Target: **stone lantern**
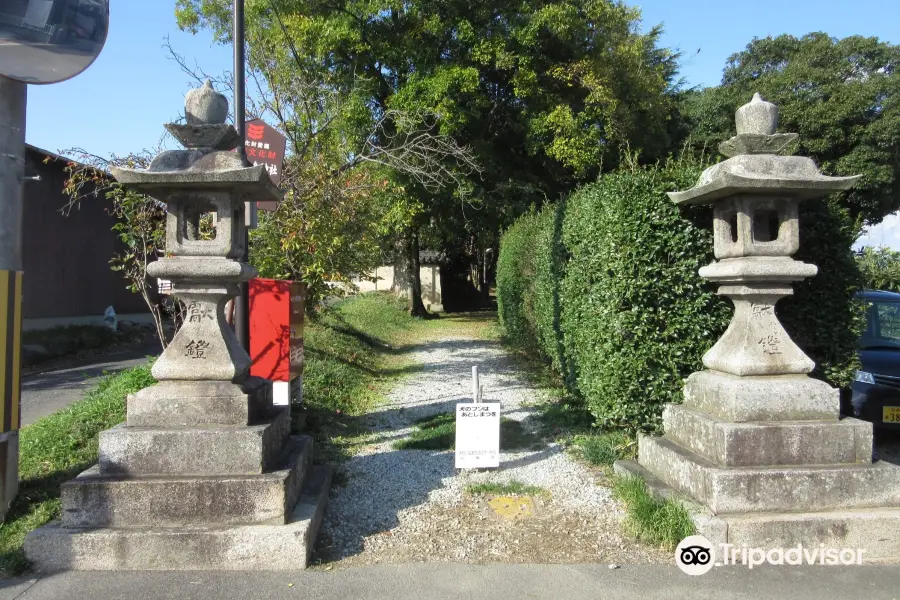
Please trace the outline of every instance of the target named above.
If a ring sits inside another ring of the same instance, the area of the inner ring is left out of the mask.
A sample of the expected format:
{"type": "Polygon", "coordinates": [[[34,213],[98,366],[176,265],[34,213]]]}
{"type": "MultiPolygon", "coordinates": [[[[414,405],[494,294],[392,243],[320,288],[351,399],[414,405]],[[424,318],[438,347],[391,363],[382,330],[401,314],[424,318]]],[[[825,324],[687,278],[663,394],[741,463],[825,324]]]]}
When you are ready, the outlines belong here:
{"type": "Polygon", "coordinates": [[[860,177],[826,177],[808,157],[779,155],[798,138],[796,134],[777,134],[778,108],[757,95],[736,112],[737,135],[719,146],[726,160],[705,170],[694,189],[668,194],[676,204],[713,204],[715,262],[699,270],[700,275],[719,285],[718,293],[731,299],[736,310],[727,331],[702,358],[706,370],[694,373],[685,382],[683,404],[666,406],[663,416],[665,437],[640,437],[638,462],[617,462],[617,471],[639,475],[661,486],[671,488],[704,506],[695,518],[699,531],[715,543],[767,548],[805,546],[854,547],[868,550],[867,558],[900,557],[900,535],[882,536],[882,530],[900,531],[900,467],[872,462],[872,424],[840,416],[839,390],[808,376],[815,366],[784,330],[774,310],[779,299],[793,294],[792,283],[817,275],[818,267],[792,259],[799,247],[798,203],[851,187],[860,177]]]}
{"type": "Polygon", "coordinates": [[[151,370],[158,383],[127,398],[127,423],[100,433],[99,464],[62,486],[62,520],[30,533],[25,544],[27,556],[41,570],[172,569],[295,569],[305,567],[323,513],[330,480],[328,468],[311,466],[312,438],[291,435],[290,407],[272,406],[271,382],[247,376],[252,361],[225,320],[224,305],[257,272],[245,262],[242,228],[245,201],[277,201],[281,196],[263,166],[246,167],[236,149],[243,141],[226,121],[228,102],[207,83],[186,96],[186,124],[165,126],[185,149],[162,152],[145,170],[113,169],[113,175],[123,185],[167,204],[166,256],[148,267],[148,275],[172,280],[172,291],[185,305],[184,322],[151,370]]]}

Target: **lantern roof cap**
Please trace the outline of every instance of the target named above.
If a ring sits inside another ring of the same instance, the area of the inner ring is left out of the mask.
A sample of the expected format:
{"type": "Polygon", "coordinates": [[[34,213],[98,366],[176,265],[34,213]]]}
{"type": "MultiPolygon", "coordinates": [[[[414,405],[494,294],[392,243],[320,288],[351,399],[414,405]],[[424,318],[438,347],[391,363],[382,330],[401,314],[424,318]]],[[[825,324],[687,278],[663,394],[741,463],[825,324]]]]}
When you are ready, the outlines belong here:
{"type": "Polygon", "coordinates": [[[779,116],[778,106],[764,100],[757,92],[751,100],[736,111],[735,119],[737,135],[719,145],[720,150],[728,159],[706,169],[694,187],[688,190],[668,193],[670,199],[677,204],[698,204],[711,203],[736,194],[763,194],[802,200],[815,198],[852,187],[862,176],[834,177],[823,175],[810,157],[778,155],[790,147],[799,135],[791,133],[776,134],[779,116]]]}

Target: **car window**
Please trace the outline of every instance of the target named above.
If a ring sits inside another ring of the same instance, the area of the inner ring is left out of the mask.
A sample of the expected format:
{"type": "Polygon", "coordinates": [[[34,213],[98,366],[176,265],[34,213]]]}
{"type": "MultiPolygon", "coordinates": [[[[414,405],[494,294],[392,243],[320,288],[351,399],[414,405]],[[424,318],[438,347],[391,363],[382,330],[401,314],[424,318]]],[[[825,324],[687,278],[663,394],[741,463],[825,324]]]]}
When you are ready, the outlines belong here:
{"type": "Polygon", "coordinates": [[[897,343],[900,344],[900,303],[888,302],[875,302],[872,307],[874,320],[874,336],[879,339],[897,343]]]}

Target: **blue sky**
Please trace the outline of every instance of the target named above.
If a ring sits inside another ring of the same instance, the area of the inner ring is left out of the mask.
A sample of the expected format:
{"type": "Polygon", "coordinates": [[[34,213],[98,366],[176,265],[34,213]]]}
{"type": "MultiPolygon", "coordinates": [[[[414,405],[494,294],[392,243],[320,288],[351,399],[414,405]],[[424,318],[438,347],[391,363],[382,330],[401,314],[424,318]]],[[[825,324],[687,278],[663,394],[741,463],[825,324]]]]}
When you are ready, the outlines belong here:
{"type": "MultiPolygon", "coordinates": [[[[54,152],[78,146],[100,155],[121,154],[155,146],[163,132],[162,124],[178,117],[190,82],[162,47],[167,34],[177,52],[196,61],[209,73],[231,70],[231,48],[212,45],[209,34],[190,35],[176,29],[173,0],[111,0],[111,33],[102,54],[86,72],[68,82],[47,86],[30,86],[29,95],[27,142],[54,152]]],[[[748,0],[732,2],[725,0],[635,0],[628,3],[642,7],[645,30],[661,22],[666,30],[660,43],[683,51],[682,74],[688,85],[717,85],[727,58],[744,47],[752,38],[785,33],[800,35],[813,31],[824,31],[838,38],[856,34],[875,37],[900,44],[900,0],[748,0]]]]}
{"type": "MultiPolygon", "coordinates": [[[[193,36],[176,29],[173,0],[142,2],[131,0],[111,0],[111,33],[102,54],[86,72],[68,82],[47,86],[30,86],[27,139],[31,144],[53,151],[79,146],[97,154],[124,153],[155,146],[163,131],[162,124],[178,117],[189,82],[162,47],[167,34],[178,53],[194,59],[211,74],[231,69],[230,48],[212,45],[210,35],[203,33],[193,36]]],[[[682,74],[690,85],[717,85],[727,57],[743,48],[752,38],[787,33],[797,35],[820,30],[838,37],[861,34],[900,44],[900,0],[768,0],[753,0],[729,3],[723,0],[638,0],[630,3],[642,7],[645,28],[662,23],[666,31],[661,43],[684,51],[682,74]]]]}

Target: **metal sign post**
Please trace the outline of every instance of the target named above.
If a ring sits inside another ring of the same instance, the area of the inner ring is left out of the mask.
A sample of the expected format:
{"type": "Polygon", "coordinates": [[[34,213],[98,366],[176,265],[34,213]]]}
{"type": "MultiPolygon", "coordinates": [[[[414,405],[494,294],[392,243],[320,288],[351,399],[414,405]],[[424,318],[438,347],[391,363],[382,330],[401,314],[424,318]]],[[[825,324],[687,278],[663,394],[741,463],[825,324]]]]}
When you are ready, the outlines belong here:
{"type": "Polygon", "coordinates": [[[23,209],[22,186],[24,171],[27,84],[51,84],[74,77],[89,67],[101,52],[107,38],[109,25],[109,0],[75,3],[71,6],[40,0],[24,0],[17,2],[0,4],[0,521],[4,517],[18,490],[18,431],[20,424],[20,396],[22,305],[22,231],[23,209]]]}
{"type": "MultiPolygon", "coordinates": [[[[245,86],[246,82],[245,67],[245,21],[244,0],[234,0],[233,9],[234,83],[234,125],[241,138],[245,139],[245,86]]],[[[249,352],[249,309],[248,288],[247,284],[241,284],[241,293],[235,300],[235,306],[234,323],[236,336],[244,349],[249,352]]],[[[245,253],[241,261],[249,263],[249,228],[256,220],[255,212],[256,208],[255,202],[245,202],[245,221],[242,225],[239,234],[243,237],[245,253]]],[[[238,150],[247,165],[245,146],[241,144],[238,150]]]]}

